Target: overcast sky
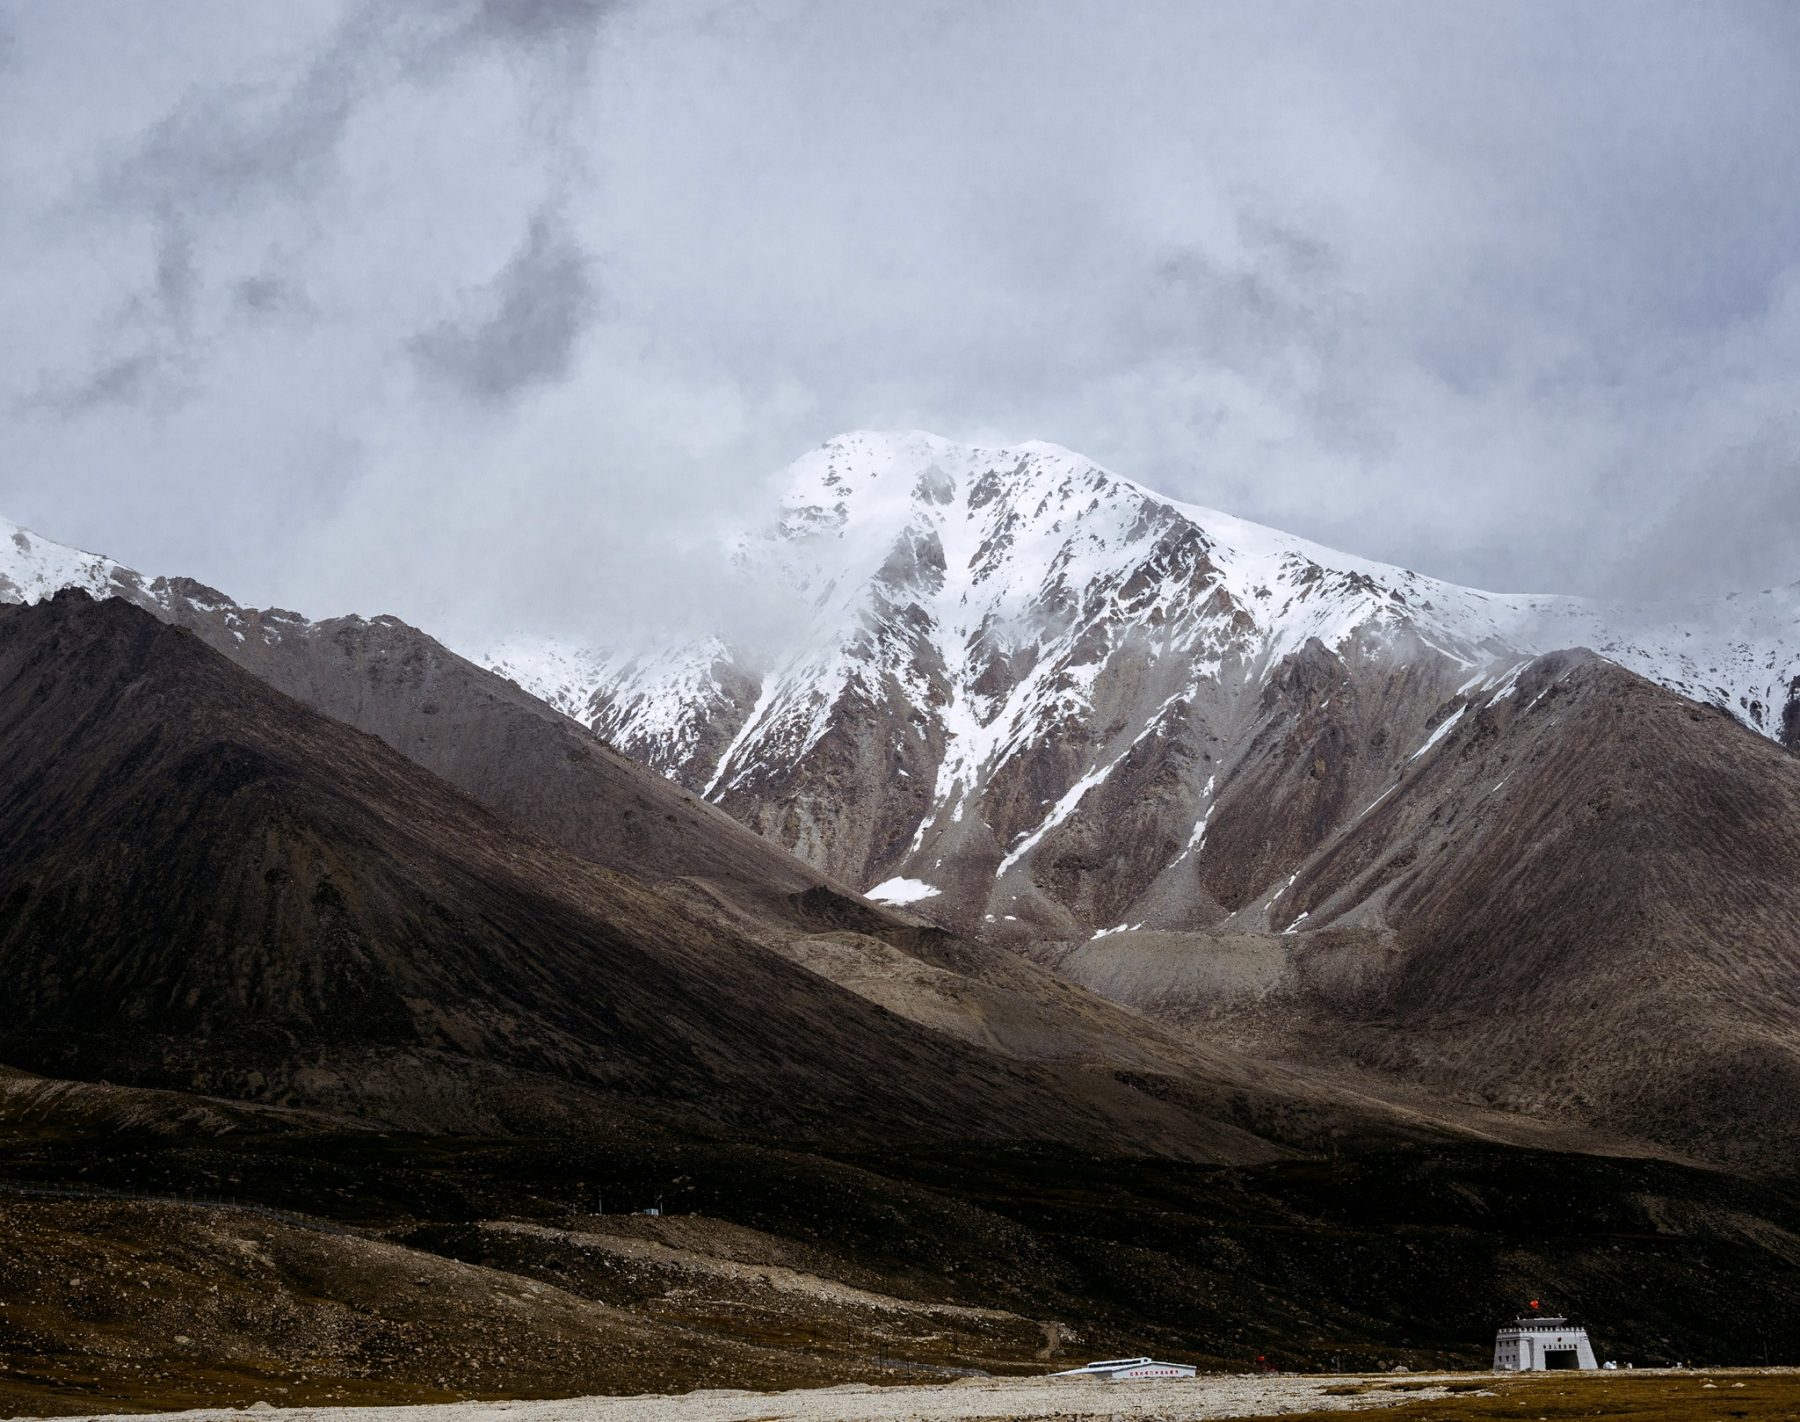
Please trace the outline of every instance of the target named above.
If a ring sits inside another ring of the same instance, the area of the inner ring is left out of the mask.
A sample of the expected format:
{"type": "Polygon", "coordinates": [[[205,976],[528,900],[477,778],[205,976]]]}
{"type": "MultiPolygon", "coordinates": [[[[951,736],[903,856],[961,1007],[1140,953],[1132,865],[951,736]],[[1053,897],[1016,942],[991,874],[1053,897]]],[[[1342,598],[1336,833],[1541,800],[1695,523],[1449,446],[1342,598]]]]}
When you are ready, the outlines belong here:
{"type": "Polygon", "coordinates": [[[1800,579],[1800,6],[1783,3],[1205,3],[1201,0],[774,0],[0,0],[0,515],[152,572],[188,571],[245,600],[329,612],[391,610],[435,628],[523,628],[600,637],[696,598],[718,525],[754,515],[768,471],[848,427],[918,427],[969,440],[1056,440],[1156,488],[1359,552],[1492,589],[1686,595],[1800,579]]]}

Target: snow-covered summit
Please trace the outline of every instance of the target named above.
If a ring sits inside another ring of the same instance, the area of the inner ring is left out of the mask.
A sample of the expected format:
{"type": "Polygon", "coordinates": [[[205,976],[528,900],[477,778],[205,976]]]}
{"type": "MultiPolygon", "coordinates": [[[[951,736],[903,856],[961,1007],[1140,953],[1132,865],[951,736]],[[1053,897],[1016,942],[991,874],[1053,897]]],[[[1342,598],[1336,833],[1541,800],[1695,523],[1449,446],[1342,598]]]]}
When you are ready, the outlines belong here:
{"type": "Polygon", "coordinates": [[[113,560],[41,538],[29,530],[0,518],[0,602],[35,603],[65,588],[79,588],[99,598],[111,594],[119,573],[130,573],[113,560]]]}
{"type": "MultiPolygon", "coordinates": [[[[1335,646],[1350,632],[1405,625],[1474,665],[1490,657],[1583,645],[1698,700],[1714,703],[1773,737],[1781,731],[1770,715],[1785,704],[1800,627],[1800,583],[1711,601],[1621,602],[1547,594],[1500,594],[1469,588],[1334,549],[1224,512],[1168,498],[1058,445],[1037,441],[998,447],[964,446],[928,433],[857,431],[829,441],[791,465],[773,540],[782,552],[757,557],[755,539],[746,542],[751,565],[780,566],[798,587],[830,588],[829,604],[841,609],[853,603],[903,541],[936,537],[959,606],[980,599],[988,610],[1035,600],[1046,587],[1105,584],[1108,572],[1140,560],[1173,529],[1191,530],[1221,588],[1252,615],[1276,657],[1314,637],[1335,646]]],[[[1140,612],[1146,599],[1127,595],[1120,609],[1140,612]]],[[[1172,612],[1168,602],[1149,600],[1152,612],[1172,612]]]]}
{"type": "MultiPolygon", "coordinates": [[[[778,580],[809,599],[811,619],[796,631],[785,655],[840,683],[849,666],[829,650],[898,633],[882,612],[906,603],[952,682],[999,649],[1044,651],[1037,630],[1060,613],[1138,625],[1170,648],[1187,644],[1207,663],[1231,649],[1241,661],[1269,664],[1315,638],[1331,647],[1406,632],[1470,667],[1568,646],[1586,646],[1697,700],[1718,704],[1765,734],[1778,737],[1797,664],[1800,586],[1709,604],[1623,604],[1543,594],[1492,594],[1332,549],[1220,511],[1169,499],[1053,443],[967,446],[924,432],[856,431],[827,441],[786,470],[776,518],[738,543],[734,557],[748,578],[778,580]],[[1199,636],[1209,602],[1232,609],[1230,636],[1199,636]]],[[[627,662],[640,714],[668,726],[682,718],[656,689],[690,697],[732,653],[715,638],[691,649],[603,656],[514,643],[486,660],[577,715],[598,693],[609,703],[627,662]]],[[[733,770],[720,764],[704,780],[721,785],[733,770]]],[[[951,699],[973,708],[980,693],[951,699]]],[[[633,737],[627,717],[613,731],[633,737]]]]}
{"type": "Polygon", "coordinates": [[[1789,588],[1713,604],[1628,605],[1549,595],[1485,593],[1339,551],[1218,511],[1167,498],[1056,444],[966,445],[923,432],[856,431],[825,442],[784,471],[771,519],[738,539],[730,553],[746,582],[787,586],[805,602],[785,644],[753,660],[720,639],[586,657],[558,649],[488,659],[612,739],[845,879],[871,884],[899,878],[935,889],[959,873],[1006,883],[1118,778],[1161,746],[1187,736],[1203,760],[1182,772],[1195,811],[1181,842],[1200,853],[1211,783],[1224,784],[1204,747],[1255,731],[1272,679],[1309,646],[1369,667],[1431,661],[1463,694],[1500,687],[1530,656],[1582,645],[1693,698],[1719,705],[1766,735],[1800,740],[1800,590],[1789,588]]]}

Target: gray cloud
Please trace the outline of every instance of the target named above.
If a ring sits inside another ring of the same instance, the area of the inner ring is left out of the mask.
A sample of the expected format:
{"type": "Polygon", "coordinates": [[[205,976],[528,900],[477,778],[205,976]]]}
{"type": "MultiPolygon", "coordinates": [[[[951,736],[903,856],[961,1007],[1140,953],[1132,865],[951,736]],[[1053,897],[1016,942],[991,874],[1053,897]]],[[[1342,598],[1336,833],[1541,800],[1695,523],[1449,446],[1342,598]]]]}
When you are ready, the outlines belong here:
{"type": "Polygon", "coordinates": [[[438,323],[413,339],[409,348],[423,371],[477,401],[504,401],[529,388],[564,378],[571,368],[577,342],[592,317],[596,300],[589,258],[551,211],[533,215],[524,241],[491,283],[473,295],[467,315],[438,323]]]}
{"type": "Polygon", "coordinates": [[[1634,518],[1626,507],[1626,535],[1612,555],[1617,561],[1615,582],[1645,599],[1680,595],[1697,582],[1717,589],[1757,590],[1778,583],[1800,582],[1800,553],[1794,540],[1800,528],[1800,410],[1760,425],[1750,443],[1719,452],[1690,474],[1671,498],[1634,518]]]}
{"type": "Polygon", "coordinates": [[[171,210],[165,209],[159,216],[155,245],[156,255],[153,284],[159,315],[177,327],[186,325],[192,316],[199,278],[194,238],[186,222],[171,210]]]}
{"type": "Polygon", "coordinates": [[[42,374],[35,390],[14,401],[15,410],[25,415],[38,408],[68,420],[116,406],[161,406],[190,394],[184,374],[194,358],[191,343],[201,280],[195,241],[190,225],[178,212],[166,206],[156,213],[149,275],[142,289],[130,295],[103,328],[98,354],[91,352],[79,364],[42,374]]]}
{"type": "Polygon", "coordinates": [[[530,45],[558,45],[572,42],[583,44],[595,34],[602,20],[616,8],[615,0],[481,0],[467,26],[467,33],[475,40],[494,38],[530,45]]]}
{"type": "Polygon", "coordinates": [[[1800,387],[1800,20],[1791,6],[1591,3],[1192,4],[1179,0],[729,6],[710,0],[296,0],[273,9],[174,0],[148,8],[71,3],[9,10],[10,63],[0,97],[0,327],[0,401],[13,412],[0,513],[154,570],[185,570],[254,601],[605,635],[609,625],[688,615],[706,602],[718,528],[760,516],[761,475],[842,428],[919,425],[965,439],[1056,439],[1158,488],[1369,555],[1495,588],[1705,594],[1797,578],[1793,390],[1800,387]]]}
{"type": "Polygon", "coordinates": [[[311,308],[304,293],[277,275],[264,273],[243,277],[233,284],[231,292],[233,302],[238,309],[260,317],[268,317],[287,312],[305,312],[311,308]]]}
{"type": "Polygon", "coordinates": [[[36,407],[47,409],[66,419],[119,404],[135,404],[148,398],[154,393],[163,358],[159,352],[142,351],[106,360],[91,370],[76,376],[48,380],[17,407],[21,413],[36,407]]]}
{"type": "Polygon", "coordinates": [[[497,49],[522,48],[561,57],[585,54],[615,0],[361,0],[313,53],[282,71],[255,78],[207,73],[123,155],[105,167],[96,194],[102,204],[220,208],[277,198],[298,198],[330,181],[348,132],[363,108],[400,83],[438,83],[457,66],[497,49]]]}
{"type": "Polygon", "coordinates": [[[131,151],[105,171],[96,194],[103,205],[216,210],[312,187],[325,179],[363,86],[372,58],[364,46],[380,44],[379,27],[365,23],[348,27],[344,35],[287,82],[205,84],[189,92],[168,114],[153,124],[131,151]]]}

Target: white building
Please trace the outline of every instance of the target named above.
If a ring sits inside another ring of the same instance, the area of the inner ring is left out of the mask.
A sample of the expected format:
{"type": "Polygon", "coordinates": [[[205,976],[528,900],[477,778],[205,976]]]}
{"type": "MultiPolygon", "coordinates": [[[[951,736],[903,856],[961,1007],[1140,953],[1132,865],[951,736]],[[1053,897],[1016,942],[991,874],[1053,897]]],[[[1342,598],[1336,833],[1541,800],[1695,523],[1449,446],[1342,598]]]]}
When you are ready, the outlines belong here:
{"type": "Polygon", "coordinates": [[[1095,1377],[1113,1381],[1168,1378],[1193,1378],[1197,1372],[1195,1366],[1164,1362],[1145,1357],[1098,1361],[1079,1368],[1056,1373],[1051,1376],[1067,1378],[1095,1377]]]}
{"type": "Polygon", "coordinates": [[[1497,1371],[1518,1371],[1596,1369],[1598,1365],[1585,1328],[1571,1324],[1567,1318],[1558,1316],[1532,1315],[1521,1317],[1498,1329],[1492,1368],[1497,1371]]]}

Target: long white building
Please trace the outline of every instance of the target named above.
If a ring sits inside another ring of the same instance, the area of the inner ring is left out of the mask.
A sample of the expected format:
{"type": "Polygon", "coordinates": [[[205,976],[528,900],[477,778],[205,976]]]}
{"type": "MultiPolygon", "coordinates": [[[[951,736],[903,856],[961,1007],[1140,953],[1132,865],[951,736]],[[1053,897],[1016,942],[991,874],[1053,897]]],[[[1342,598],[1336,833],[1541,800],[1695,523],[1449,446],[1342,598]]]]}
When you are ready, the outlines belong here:
{"type": "Polygon", "coordinates": [[[1164,1362],[1147,1357],[1098,1361],[1079,1368],[1056,1373],[1050,1376],[1063,1378],[1094,1377],[1115,1381],[1126,1381],[1161,1378],[1193,1378],[1196,1373],[1196,1366],[1164,1362]]]}
{"type": "Polygon", "coordinates": [[[1498,1329],[1492,1368],[1497,1371],[1518,1371],[1596,1369],[1598,1365],[1586,1330],[1561,1316],[1530,1315],[1521,1317],[1498,1329]]]}

